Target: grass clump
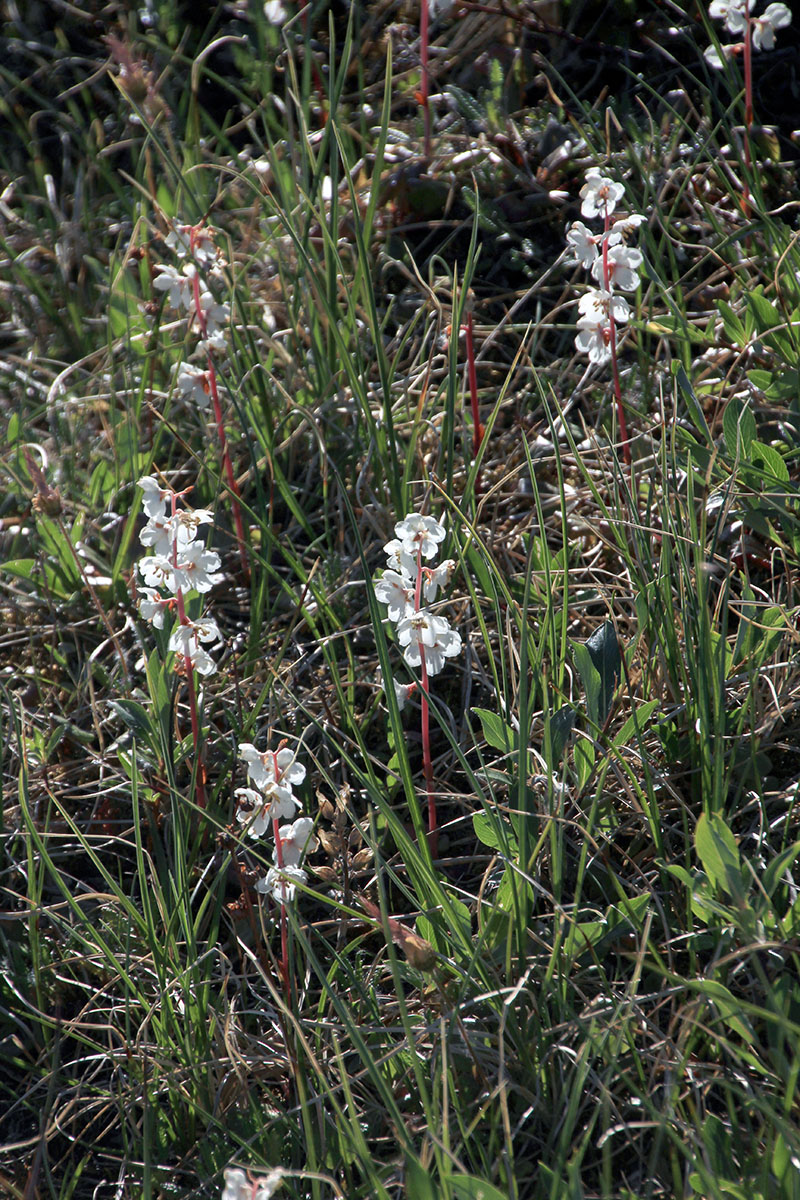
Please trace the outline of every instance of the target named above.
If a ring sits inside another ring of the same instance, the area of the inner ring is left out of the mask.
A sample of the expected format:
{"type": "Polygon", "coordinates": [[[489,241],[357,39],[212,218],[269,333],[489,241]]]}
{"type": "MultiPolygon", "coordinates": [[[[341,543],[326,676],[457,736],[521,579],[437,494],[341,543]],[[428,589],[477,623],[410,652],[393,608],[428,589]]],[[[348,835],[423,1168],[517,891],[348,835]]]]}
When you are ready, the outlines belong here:
{"type": "Polygon", "coordinates": [[[370,1197],[430,1200],[795,1197],[800,1189],[797,734],[798,409],[800,297],[792,123],[771,127],[774,73],[794,34],[781,19],[776,50],[750,10],[732,5],[721,50],[705,10],[576,5],[431,6],[423,87],[417,14],[220,4],[201,28],[166,1],[139,13],[104,8],[89,31],[74,9],[4,16],[4,109],[12,134],[0,151],[3,461],[0,670],[3,760],[0,854],[0,1193],[15,1197],[370,1197]],[[743,83],[727,37],[753,38],[743,83]]]}

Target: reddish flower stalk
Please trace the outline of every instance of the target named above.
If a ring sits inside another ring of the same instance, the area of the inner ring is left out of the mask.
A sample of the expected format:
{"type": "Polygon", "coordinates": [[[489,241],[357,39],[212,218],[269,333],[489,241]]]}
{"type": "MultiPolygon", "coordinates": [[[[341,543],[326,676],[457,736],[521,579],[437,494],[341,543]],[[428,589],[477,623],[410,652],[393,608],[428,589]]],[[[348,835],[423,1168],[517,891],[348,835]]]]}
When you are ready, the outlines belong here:
{"type": "MultiPolygon", "coordinates": [[[[281,901],[280,906],[281,934],[281,972],[283,980],[287,1004],[290,1004],[291,996],[288,954],[288,936],[285,904],[281,901]]],[[[284,858],[278,818],[273,816],[273,833],[275,840],[275,848],[276,864],[280,870],[284,865],[284,858]]],[[[279,777],[277,762],[277,755],[275,755],[275,776],[279,777]]],[[[287,885],[281,884],[282,889],[287,885]]]]}
{"type": "MultiPolygon", "coordinates": [[[[196,775],[195,795],[198,807],[204,811],[207,805],[205,786],[205,769],[204,758],[201,748],[201,737],[194,677],[194,667],[190,656],[187,654],[183,656],[183,670],[187,683],[193,740],[198,757],[196,775]]],[[[180,625],[188,624],[182,590],[179,586],[176,591],[176,605],[180,625]]],[[[177,571],[178,558],[177,535],[172,544],[172,555],[173,565],[177,571]]],[[[172,493],[171,505],[173,519],[176,512],[176,493],[172,493]]]]}
{"type": "Polygon", "coordinates": [[[420,36],[421,48],[421,76],[419,101],[423,111],[424,125],[424,158],[429,159],[431,155],[431,118],[429,98],[429,0],[421,0],[420,36]]]}
{"type": "MultiPolygon", "coordinates": [[[[745,94],[745,114],[744,153],[746,169],[749,175],[752,166],[751,143],[751,133],[753,122],[752,46],[751,31],[750,5],[749,0],[745,0],[744,10],[745,22],[743,51],[745,94]]],[[[745,216],[749,213],[750,207],[749,203],[750,197],[747,174],[743,182],[743,199],[742,206],[745,216]]]]}
{"type": "MultiPolygon", "coordinates": [[[[467,312],[465,328],[468,377],[473,425],[473,461],[477,458],[485,433],[484,427],[480,420],[478,398],[477,377],[473,333],[473,316],[471,306],[467,312]]],[[[479,470],[476,475],[474,491],[477,498],[481,493],[481,475],[479,470]]]]}
{"type": "MultiPolygon", "coordinates": [[[[609,346],[611,354],[612,375],[624,464],[630,469],[631,465],[631,456],[629,440],[622,399],[617,356],[616,333],[616,325],[613,313],[613,306],[609,306],[609,346]]],[[[610,220],[610,215],[606,206],[604,219],[605,235],[602,246],[602,254],[604,287],[607,292],[611,292],[611,283],[608,259],[610,220]]]]}
{"type": "MultiPolygon", "coordinates": [[[[428,842],[432,857],[436,859],[438,852],[438,836],[437,815],[433,784],[433,770],[430,743],[428,691],[429,685],[424,646],[420,643],[419,648],[420,652],[421,688],[420,698],[421,712],[421,734],[423,754],[423,768],[427,800],[428,818],[428,842]]],[[[417,552],[417,575],[414,604],[417,610],[421,608],[423,575],[421,547],[417,552]]]]}
{"type": "MultiPolygon", "coordinates": [[[[216,371],[210,348],[207,352],[207,366],[209,385],[220,444],[223,466],[231,495],[231,505],[236,531],[240,559],[245,577],[249,578],[249,569],[243,520],[241,510],[239,489],[234,474],[225,432],[223,415],[218,391],[216,371]]],[[[192,285],[195,314],[202,338],[207,339],[207,323],[201,304],[198,272],[194,271],[192,285]]],[[[197,232],[194,228],[191,234],[191,244],[194,251],[197,232]]]]}

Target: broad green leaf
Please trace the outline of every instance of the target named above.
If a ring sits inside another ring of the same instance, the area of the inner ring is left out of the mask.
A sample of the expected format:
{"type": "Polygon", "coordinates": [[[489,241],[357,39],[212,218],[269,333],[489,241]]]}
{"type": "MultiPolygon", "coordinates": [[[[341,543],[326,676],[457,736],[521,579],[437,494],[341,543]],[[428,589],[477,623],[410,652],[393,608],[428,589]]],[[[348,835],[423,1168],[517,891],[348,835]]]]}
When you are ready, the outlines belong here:
{"type": "Polygon", "coordinates": [[[587,711],[592,724],[602,727],[609,712],[620,673],[621,659],[619,644],[612,621],[606,620],[585,643],[573,643],[573,651],[577,667],[586,693],[587,711]]]}
{"type": "Polygon", "coordinates": [[[740,1004],[728,988],[716,980],[705,979],[699,982],[698,991],[713,1003],[719,1013],[724,1024],[750,1045],[755,1041],[755,1036],[749,1021],[743,1012],[740,1004]]]}
{"type": "Polygon", "coordinates": [[[756,437],[756,424],[748,403],[744,398],[734,396],[728,402],[723,414],[723,432],[727,451],[732,458],[742,458],[747,462],[750,458],[750,449],[756,437]]]}
{"type": "Polygon", "coordinates": [[[481,708],[473,708],[472,712],[478,716],[482,725],[483,735],[487,743],[494,748],[504,752],[509,753],[517,749],[518,743],[518,738],[516,733],[507,722],[497,714],[489,710],[481,708]]]}
{"type": "Polygon", "coordinates": [[[472,820],[475,833],[482,844],[490,848],[506,853],[511,852],[516,854],[518,848],[516,837],[509,823],[504,822],[500,815],[492,816],[484,811],[473,814],[472,820]]]}
{"type": "Polygon", "coordinates": [[[654,700],[641,703],[627,719],[620,730],[615,736],[612,743],[613,749],[619,749],[629,744],[637,732],[641,734],[646,728],[650,718],[659,705],[659,701],[654,700]]]}
{"type": "Polygon", "coordinates": [[[766,868],[762,878],[762,885],[767,895],[771,898],[786,871],[788,870],[800,853],[800,841],[796,841],[773,858],[766,868]]]}
{"type": "Polygon", "coordinates": [[[503,1193],[496,1187],[476,1177],[467,1175],[463,1175],[455,1177],[451,1177],[449,1181],[455,1200],[508,1200],[508,1192],[503,1193]]]}
{"type": "Polygon", "coordinates": [[[753,463],[762,463],[765,471],[780,483],[788,483],[789,479],[788,469],[780,453],[772,447],[759,442],[753,442],[751,449],[751,459],[753,463]]]}
{"type": "Polygon", "coordinates": [[[593,743],[588,738],[582,737],[576,741],[574,749],[574,765],[577,777],[578,790],[582,790],[586,785],[593,771],[595,763],[595,752],[593,743]]]}
{"type": "Polygon", "coordinates": [[[695,848],[704,869],[715,887],[725,892],[736,901],[744,899],[744,889],[739,851],[733,834],[723,818],[717,815],[708,815],[704,813],[699,818],[695,834],[695,848]]]}

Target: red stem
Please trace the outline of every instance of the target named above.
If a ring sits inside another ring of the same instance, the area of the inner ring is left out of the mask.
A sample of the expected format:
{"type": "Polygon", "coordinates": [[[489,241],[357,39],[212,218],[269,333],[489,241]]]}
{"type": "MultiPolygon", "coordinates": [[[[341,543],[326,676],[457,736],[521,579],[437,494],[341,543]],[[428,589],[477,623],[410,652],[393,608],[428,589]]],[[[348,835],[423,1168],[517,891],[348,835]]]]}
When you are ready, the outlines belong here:
{"type": "MultiPolygon", "coordinates": [[[[436,806],[433,787],[433,771],[430,744],[428,692],[429,685],[424,646],[419,642],[421,674],[421,734],[423,754],[423,767],[427,799],[428,819],[428,842],[432,857],[436,859],[438,852],[438,835],[436,806]]],[[[417,577],[415,591],[415,609],[419,611],[421,602],[423,577],[421,561],[421,545],[417,553],[417,577]]]]}
{"type": "MultiPolygon", "coordinates": [[[[746,167],[749,175],[752,165],[751,146],[750,142],[753,119],[752,53],[751,32],[751,22],[749,0],[745,0],[744,13],[745,17],[744,46],[745,118],[744,154],[746,167]]],[[[750,195],[748,181],[745,177],[743,189],[743,210],[746,215],[749,211],[749,203],[750,195]]]]}
{"type": "MultiPolygon", "coordinates": [[[[474,348],[473,329],[473,313],[468,310],[465,328],[468,376],[473,424],[473,460],[476,459],[482,443],[485,431],[480,419],[478,401],[477,376],[474,348]]],[[[475,479],[475,495],[479,496],[481,492],[481,476],[479,470],[475,479]]]]}
{"type": "MultiPolygon", "coordinates": [[[[194,677],[194,668],[190,657],[187,653],[184,657],[184,671],[187,682],[193,740],[199,756],[196,775],[195,794],[198,807],[204,811],[207,805],[205,790],[205,769],[201,747],[200,731],[194,677]]],[[[176,603],[179,622],[182,625],[188,624],[182,591],[179,586],[176,590],[176,603]]],[[[178,553],[176,535],[172,543],[172,552],[173,566],[177,569],[178,553]]],[[[173,492],[171,499],[171,513],[174,518],[176,511],[176,497],[173,492]]]]}
{"type": "MultiPolygon", "coordinates": [[[[285,904],[281,898],[280,905],[281,933],[281,971],[285,990],[287,1005],[290,1004],[291,998],[288,957],[288,937],[285,904]]],[[[284,865],[283,859],[282,842],[280,835],[278,819],[273,817],[273,831],[276,848],[276,864],[281,871],[284,865]]],[[[286,884],[282,880],[281,885],[281,897],[283,897],[283,891],[286,884]]]]}
{"type": "MultiPolygon", "coordinates": [[[[249,566],[246,549],[245,533],[241,511],[239,490],[235,478],[228,448],[221,405],[218,392],[216,372],[210,349],[207,353],[207,371],[221,451],[223,466],[231,494],[231,505],[235,525],[240,558],[244,575],[249,578],[249,566]]],[[[207,338],[207,325],[200,301],[199,275],[195,269],[192,282],[195,313],[203,340],[207,338]]]]}
{"type": "Polygon", "coordinates": [[[420,38],[421,42],[421,71],[420,102],[423,110],[424,122],[424,158],[429,159],[431,155],[431,118],[429,100],[429,0],[421,0],[420,38]]]}
{"type": "MultiPolygon", "coordinates": [[[[615,395],[619,429],[622,446],[623,458],[626,466],[630,469],[631,465],[631,455],[627,429],[622,400],[618,366],[616,340],[616,326],[613,314],[613,299],[609,303],[609,340],[611,356],[613,385],[615,395]]],[[[611,294],[610,272],[608,262],[608,235],[610,228],[610,217],[606,206],[605,217],[605,225],[602,256],[604,288],[607,293],[611,294]]]]}

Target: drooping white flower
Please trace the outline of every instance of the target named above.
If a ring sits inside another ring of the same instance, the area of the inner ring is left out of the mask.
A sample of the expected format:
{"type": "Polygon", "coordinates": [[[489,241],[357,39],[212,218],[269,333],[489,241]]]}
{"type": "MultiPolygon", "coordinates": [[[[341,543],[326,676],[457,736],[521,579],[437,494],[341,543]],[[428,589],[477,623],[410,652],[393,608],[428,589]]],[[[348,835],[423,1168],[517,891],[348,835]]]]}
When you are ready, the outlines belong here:
{"type": "Polygon", "coordinates": [[[293,795],[290,789],[281,789],[281,795],[276,788],[273,794],[267,795],[253,788],[243,787],[235,790],[234,794],[237,798],[236,819],[246,830],[250,837],[260,837],[271,830],[273,820],[292,817],[300,803],[293,795]]]}
{"type": "Polygon", "coordinates": [[[446,587],[449,583],[456,566],[455,560],[447,559],[434,568],[423,567],[423,595],[427,603],[434,603],[439,589],[446,587]]]}
{"type": "Polygon", "coordinates": [[[578,320],[577,325],[578,330],[575,340],[576,349],[580,352],[588,355],[590,362],[598,364],[603,364],[611,360],[610,335],[610,325],[602,317],[597,319],[583,317],[578,320]]]}
{"type": "Polygon", "coordinates": [[[627,215],[615,218],[609,237],[609,245],[613,245],[622,238],[633,232],[646,221],[646,217],[638,213],[631,213],[627,215]]]}
{"type": "Polygon", "coordinates": [[[265,17],[270,24],[278,26],[282,25],[287,19],[288,13],[281,0],[266,0],[264,7],[265,17]]]}
{"type": "Polygon", "coordinates": [[[140,533],[140,541],[143,546],[153,548],[156,554],[170,558],[172,547],[176,532],[177,523],[175,517],[161,513],[151,517],[140,533]]]}
{"type": "MultiPolygon", "coordinates": [[[[169,650],[178,653],[181,657],[190,661],[194,669],[201,675],[209,675],[215,673],[217,669],[216,664],[207,651],[200,646],[200,640],[209,640],[201,636],[201,623],[195,624],[187,622],[179,625],[174,629],[170,637],[168,645],[169,650]]],[[[217,640],[220,640],[219,631],[216,627],[216,623],[209,619],[205,624],[214,626],[217,640]]]]}
{"type": "Polygon", "coordinates": [[[436,556],[438,544],[442,542],[446,535],[445,529],[432,517],[411,513],[395,525],[395,534],[406,554],[413,556],[415,561],[419,552],[423,558],[430,558],[436,556]]]}
{"type": "Polygon", "coordinates": [[[216,552],[207,550],[202,542],[193,541],[180,548],[176,576],[182,589],[192,589],[202,594],[207,592],[224,578],[219,571],[220,559],[216,552]]]}
{"type": "Polygon", "coordinates": [[[293,800],[292,787],[303,783],[306,773],[305,767],[297,761],[295,753],[287,747],[274,751],[259,752],[251,743],[242,743],[239,748],[239,756],[247,764],[249,780],[268,798],[285,802],[293,800]]]}
{"type": "Polygon", "coordinates": [[[185,399],[190,399],[196,403],[199,408],[204,409],[208,407],[211,399],[209,377],[208,371],[188,363],[181,363],[175,369],[177,389],[185,399]]]}
{"type": "Polygon", "coordinates": [[[622,184],[602,175],[598,169],[592,168],[586,172],[585,183],[580,192],[582,200],[581,209],[582,216],[590,219],[597,216],[606,217],[613,212],[617,203],[624,197],[624,188],[622,184]]]}
{"type": "Polygon", "coordinates": [[[397,630],[398,641],[403,648],[404,658],[411,667],[420,667],[424,650],[427,675],[437,675],[443,668],[445,659],[457,655],[461,649],[461,637],[456,631],[452,630],[447,619],[426,609],[420,609],[406,616],[398,623],[397,630]]]}
{"type": "Polygon", "coordinates": [[[138,561],[138,567],[146,588],[163,589],[175,594],[179,586],[174,567],[169,558],[163,555],[157,554],[144,557],[138,561]]]}
{"type": "Polygon", "coordinates": [[[393,684],[399,710],[402,711],[411,695],[416,691],[417,685],[415,682],[408,684],[402,684],[393,679],[393,684]]]}
{"type": "Polygon", "coordinates": [[[170,598],[164,598],[154,589],[150,587],[141,587],[139,591],[139,612],[143,619],[149,621],[154,627],[159,629],[163,628],[166,610],[174,603],[170,598]]]}
{"type": "Polygon", "coordinates": [[[396,622],[413,609],[414,591],[414,582],[405,572],[399,573],[391,569],[387,569],[380,580],[375,585],[375,595],[379,602],[388,606],[388,619],[396,622]]]}
{"type": "Polygon", "coordinates": [[[193,285],[192,281],[195,270],[193,263],[186,263],[182,272],[170,264],[157,264],[155,269],[159,273],[153,281],[153,287],[158,290],[167,292],[170,306],[177,310],[190,310],[193,300],[193,285]]]}
{"type": "Polygon", "coordinates": [[[403,544],[399,539],[395,538],[385,544],[383,548],[387,556],[387,567],[400,574],[412,578],[416,575],[417,566],[416,553],[410,553],[403,549],[403,544]]]}
{"type": "Polygon", "coordinates": [[[704,52],[704,56],[709,66],[716,70],[720,70],[724,69],[727,60],[730,60],[739,50],[739,44],[731,43],[732,44],[722,45],[718,48],[713,45],[709,45],[704,52]]]}
{"type": "Polygon", "coordinates": [[[732,33],[738,33],[744,31],[746,25],[745,8],[745,0],[713,0],[708,9],[710,18],[724,21],[726,29],[732,33]]]}
{"type": "Polygon", "coordinates": [[[598,257],[592,265],[591,274],[602,288],[604,284],[604,277],[607,270],[609,287],[618,287],[625,291],[634,291],[639,286],[639,269],[643,262],[642,252],[633,247],[627,247],[620,242],[608,247],[605,257],[598,257]]]}
{"type": "Polygon", "coordinates": [[[269,869],[265,877],[255,883],[255,889],[261,893],[271,895],[278,903],[283,904],[291,903],[295,896],[297,883],[306,884],[308,879],[307,873],[298,867],[286,864],[281,868],[275,866],[269,869]]]}
{"type": "Polygon", "coordinates": [[[579,262],[585,269],[590,269],[598,256],[598,245],[603,239],[604,234],[593,234],[581,221],[575,221],[569,228],[566,235],[567,244],[573,249],[573,257],[571,261],[579,262]]]}
{"type": "MultiPolygon", "coordinates": [[[[313,853],[318,845],[318,839],[313,835],[314,821],[308,817],[300,817],[290,824],[280,826],[279,831],[282,861],[284,866],[297,867],[305,853],[313,853]]],[[[277,862],[277,846],[274,852],[277,862]]]]}
{"type": "Polygon", "coordinates": [[[214,242],[214,230],[206,227],[195,227],[174,222],[172,231],[165,239],[165,244],[180,258],[185,258],[193,253],[197,262],[203,266],[209,266],[216,262],[219,256],[219,252],[214,242]]]}
{"type": "Polygon", "coordinates": [[[209,290],[201,289],[200,294],[200,307],[205,317],[206,327],[209,336],[213,335],[227,324],[230,314],[230,306],[226,303],[219,303],[209,290]]]}
{"type": "Polygon", "coordinates": [[[169,489],[162,488],[155,477],[147,476],[139,479],[136,484],[143,492],[143,507],[146,515],[151,519],[157,516],[161,516],[165,513],[167,500],[172,494],[169,489]]]}
{"type": "Polygon", "coordinates": [[[224,1170],[225,1185],[220,1200],[270,1200],[283,1179],[283,1171],[279,1168],[271,1168],[266,1175],[259,1176],[251,1180],[245,1172],[239,1168],[229,1167],[224,1170]]]}
{"type": "Polygon", "coordinates": [[[614,321],[620,323],[626,323],[630,316],[630,307],[625,299],[603,288],[589,290],[580,299],[578,305],[581,317],[593,322],[604,320],[608,323],[609,317],[613,317],[614,321]]]}
{"type": "Polygon", "coordinates": [[[770,3],[762,15],[753,19],[752,28],[752,45],[759,50],[772,50],[775,45],[775,30],[790,25],[792,18],[791,11],[785,3],[779,2],[770,3]]]}

